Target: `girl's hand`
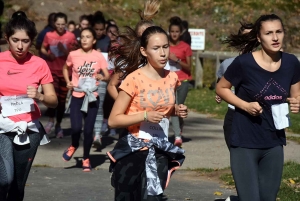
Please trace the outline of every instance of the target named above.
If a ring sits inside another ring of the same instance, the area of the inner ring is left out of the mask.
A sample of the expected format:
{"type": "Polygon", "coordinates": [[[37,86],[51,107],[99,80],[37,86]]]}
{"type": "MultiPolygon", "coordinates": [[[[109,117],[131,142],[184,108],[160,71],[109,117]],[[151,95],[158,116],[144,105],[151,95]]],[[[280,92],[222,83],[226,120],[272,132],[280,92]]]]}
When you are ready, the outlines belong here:
{"type": "Polygon", "coordinates": [[[298,100],[295,98],[287,98],[287,100],[289,103],[291,112],[294,113],[298,113],[299,111],[299,109],[300,105],[299,100],[298,100]]]}
{"type": "Polygon", "coordinates": [[[158,123],[165,117],[164,113],[156,111],[149,111],[151,112],[147,112],[147,120],[150,122],[154,123],[158,123]]]}
{"type": "Polygon", "coordinates": [[[33,86],[27,86],[27,96],[30,98],[36,99],[41,101],[43,100],[43,96],[42,94],[38,92],[37,88],[36,88],[33,86]]]}
{"type": "Polygon", "coordinates": [[[187,107],[186,105],[181,104],[179,105],[175,105],[175,115],[176,115],[182,118],[187,118],[188,114],[187,107]]]}
{"type": "Polygon", "coordinates": [[[72,90],[74,86],[73,86],[72,82],[68,82],[66,86],[68,89],[72,90]]]}
{"type": "Polygon", "coordinates": [[[215,97],[215,101],[219,104],[223,101],[222,100],[220,96],[216,95],[215,97]]]}
{"type": "Polygon", "coordinates": [[[245,111],[249,113],[250,115],[255,116],[259,116],[263,111],[262,107],[260,106],[258,102],[252,102],[248,103],[245,109],[245,111]]]}
{"type": "Polygon", "coordinates": [[[170,53],[169,58],[170,60],[177,61],[178,59],[174,53],[170,53]]]}
{"type": "Polygon", "coordinates": [[[96,80],[100,81],[99,80],[101,81],[104,80],[104,76],[100,74],[98,74],[95,76],[96,80]]]}

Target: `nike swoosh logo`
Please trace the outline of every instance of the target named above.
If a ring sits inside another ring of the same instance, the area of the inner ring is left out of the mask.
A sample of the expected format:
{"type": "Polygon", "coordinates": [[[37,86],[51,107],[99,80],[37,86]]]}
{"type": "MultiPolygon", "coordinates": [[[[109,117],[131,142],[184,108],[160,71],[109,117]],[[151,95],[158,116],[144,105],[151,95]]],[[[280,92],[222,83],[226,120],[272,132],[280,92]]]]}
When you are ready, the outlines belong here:
{"type": "Polygon", "coordinates": [[[10,72],[10,69],[7,73],[7,75],[12,75],[22,73],[20,72],[10,72]]]}

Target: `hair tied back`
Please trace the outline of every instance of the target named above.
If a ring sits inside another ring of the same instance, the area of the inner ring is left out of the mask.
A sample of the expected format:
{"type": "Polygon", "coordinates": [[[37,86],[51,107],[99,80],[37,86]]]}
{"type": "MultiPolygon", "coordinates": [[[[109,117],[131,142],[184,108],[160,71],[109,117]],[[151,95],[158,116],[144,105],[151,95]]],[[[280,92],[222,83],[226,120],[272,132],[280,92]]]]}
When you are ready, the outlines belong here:
{"type": "Polygon", "coordinates": [[[14,13],[13,12],[12,19],[21,18],[19,17],[27,18],[26,14],[22,11],[18,11],[14,13]]]}

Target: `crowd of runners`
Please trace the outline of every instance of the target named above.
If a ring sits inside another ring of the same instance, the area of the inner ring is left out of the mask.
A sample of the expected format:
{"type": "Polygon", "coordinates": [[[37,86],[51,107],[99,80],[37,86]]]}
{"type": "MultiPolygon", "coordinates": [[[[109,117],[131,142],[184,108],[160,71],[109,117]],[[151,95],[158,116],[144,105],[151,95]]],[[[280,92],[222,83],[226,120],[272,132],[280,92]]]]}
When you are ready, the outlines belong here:
{"type": "MultiPolygon", "coordinates": [[[[112,183],[115,189],[115,200],[163,200],[163,192],[173,171],[181,166],[185,158],[182,146],[183,119],[189,114],[184,103],[188,93],[192,62],[191,38],[188,31],[188,23],[177,16],[170,18],[168,31],[154,24],[160,5],[160,0],[146,0],[143,11],[138,12],[140,20],[135,27],[125,27],[122,32],[114,19],[107,20],[101,11],[81,16],[78,22],[70,20],[64,12],[49,13],[47,26],[38,34],[34,23],[21,11],[15,12],[3,30],[10,50],[0,53],[0,88],[1,104],[0,127],[0,200],[23,201],[25,185],[38,145],[48,143],[47,134],[54,131],[56,138],[64,138],[64,133],[61,124],[65,113],[69,113],[71,122],[71,145],[62,151],[62,160],[69,161],[79,146],[81,133],[83,133],[83,153],[82,168],[84,172],[91,172],[90,151],[92,146],[101,147],[102,135],[118,136],[119,140],[114,149],[107,153],[111,161],[112,183]],[[41,115],[38,104],[44,104],[47,108],[45,115],[49,120],[43,127],[38,120],[41,115]],[[168,141],[170,119],[175,137],[174,143],[168,141]],[[29,49],[34,41],[39,55],[30,54],[29,49]]],[[[294,55],[282,52],[284,29],[281,19],[277,15],[271,14],[262,16],[253,23],[243,23],[238,34],[231,34],[225,42],[239,51],[241,55],[224,62],[218,74],[219,80],[216,88],[218,104],[223,99],[230,104],[224,123],[224,133],[230,156],[232,171],[240,201],[254,200],[275,201],[280,184],[283,165],[283,147],[286,143],[284,130],[289,124],[287,116],[289,109],[294,113],[299,112],[300,90],[300,63],[294,55]],[[230,90],[234,85],[235,93],[230,90]]]]}

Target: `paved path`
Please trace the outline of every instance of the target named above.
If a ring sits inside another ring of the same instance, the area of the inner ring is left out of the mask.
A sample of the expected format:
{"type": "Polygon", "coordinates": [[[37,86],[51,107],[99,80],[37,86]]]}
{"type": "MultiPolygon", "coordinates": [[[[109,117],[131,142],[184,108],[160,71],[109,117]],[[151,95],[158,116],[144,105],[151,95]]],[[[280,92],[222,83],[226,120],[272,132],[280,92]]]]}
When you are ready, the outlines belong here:
{"type": "MultiPolygon", "coordinates": [[[[25,201],[39,201],[45,199],[52,201],[56,200],[60,201],[83,200],[113,200],[113,189],[110,185],[110,175],[108,171],[109,161],[105,154],[107,151],[111,150],[116,142],[116,139],[112,137],[103,137],[103,150],[97,150],[92,147],[91,154],[92,167],[95,169],[90,173],[83,173],[79,167],[83,151],[81,146],[79,147],[71,161],[67,162],[62,161],[61,157],[63,150],[67,148],[71,142],[69,118],[64,118],[62,126],[65,129],[66,137],[62,139],[53,138],[54,136],[50,134],[51,139],[51,143],[47,145],[39,147],[37,155],[27,183],[25,201]]],[[[230,195],[237,194],[232,190],[222,188],[223,184],[200,175],[193,171],[188,171],[189,169],[204,168],[222,168],[229,167],[229,153],[225,144],[222,127],[223,121],[209,118],[205,115],[190,112],[189,116],[186,120],[183,135],[183,148],[186,152],[186,159],[181,169],[174,174],[168,187],[165,192],[165,200],[178,200],[217,201],[223,200],[230,195]],[[221,196],[214,195],[215,191],[223,192],[221,196]]],[[[288,146],[285,147],[285,161],[292,160],[300,163],[300,146],[293,142],[288,142],[288,146]]],[[[48,119],[42,118],[42,122],[44,125],[48,119]]],[[[174,137],[170,136],[170,140],[173,141],[174,137]]],[[[170,131],[171,136],[174,133],[170,131]]]]}

